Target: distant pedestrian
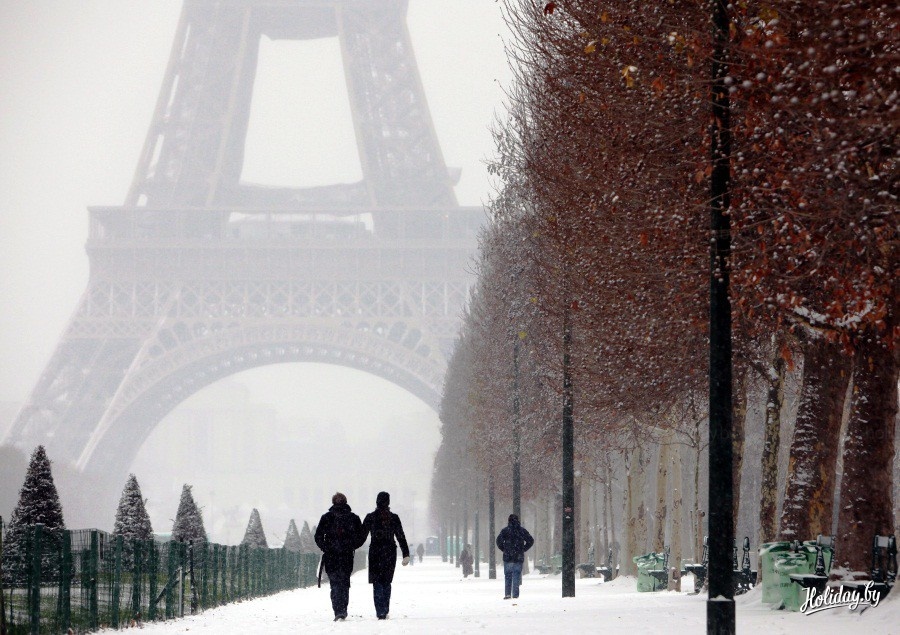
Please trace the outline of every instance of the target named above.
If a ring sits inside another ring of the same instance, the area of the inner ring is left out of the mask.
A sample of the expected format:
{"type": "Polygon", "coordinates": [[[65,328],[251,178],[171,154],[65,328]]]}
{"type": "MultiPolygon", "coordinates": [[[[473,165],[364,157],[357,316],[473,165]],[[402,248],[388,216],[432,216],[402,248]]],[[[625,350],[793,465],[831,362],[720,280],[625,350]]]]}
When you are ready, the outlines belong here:
{"type": "Polygon", "coordinates": [[[369,549],[369,581],[373,586],[373,596],[377,619],[386,619],[390,608],[391,587],[397,558],[397,543],[399,543],[403,558],[402,562],[403,566],[408,566],[410,553],[399,516],[390,511],[390,495],[386,492],[380,492],[376,498],[376,510],[366,515],[363,524],[363,541],[369,533],[372,538],[369,549]]]}
{"type": "Polygon", "coordinates": [[[424,545],[421,543],[417,546],[416,552],[417,556],[420,563],[424,560],[423,559],[425,553],[425,549],[424,545]]]}
{"type": "Polygon", "coordinates": [[[319,585],[321,585],[321,575],[323,567],[328,577],[331,591],[331,600],[336,622],[347,618],[347,609],[349,598],[350,578],[353,571],[354,552],[365,541],[360,518],[352,512],[345,495],[339,492],[333,495],[331,509],[320,518],[314,537],[316,544],[323,553],[319,571],[319,585]]]}
{"type": "Polygon", "coordinates": [[[473,567],[474,559],[471,550],[471,544],[466,544],[462,552],[460,553],[459,560],[462,566],[462,572],[465,578],[474,573],[473,572],[473,567]]]}
{"type": "Polygon", "coordinates": [[[409,560],[409,566],[414,566],[415,562],[415,558],[413,554],[414,553],[412,549],[412,543],[409,543],[409,547],[411,556],[409,560]]]}
{"type": "Polygon", "coordinates": [[[508,518],[508,525],[499,534],[496,539],[496,545],[503,554],[505,585],[505,595],[503,599],[518,598],[525,552],[531,548],[534,542],[533,538],[525,528],[521,526],[518,516],[511,513],[508,518]]]}

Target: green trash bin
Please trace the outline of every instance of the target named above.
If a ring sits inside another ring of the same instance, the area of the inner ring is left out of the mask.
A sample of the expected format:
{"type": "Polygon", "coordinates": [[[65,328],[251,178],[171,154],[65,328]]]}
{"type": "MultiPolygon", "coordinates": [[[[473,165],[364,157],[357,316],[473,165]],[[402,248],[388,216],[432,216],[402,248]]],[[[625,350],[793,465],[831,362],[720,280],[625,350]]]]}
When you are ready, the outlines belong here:
{"type": "Polygon", "coordinates": [[[779,590],[778,581],[774,570],[775,558],[780,554],[790,551],[790,542],[770,542],[759,545],[759,555],[758,560],[759,574],[762,579],[762,602],[768,604],[781,603],[782,599],[779,590]]]}
{"type": "Polygon", "coordinates": [[[777,554],[774,563],[774,575],[776,579],[779,598],[776,602],[788,610],[798,612],[805,596],[801,597],[802,587],[791,580],[790,575],[810,573],[810,566],[805,550],[801,549],[799,553],[790,551],[777,554]]]}
{"type": "Polygon", "coordinates": [[[640,556],[632,557],[638,571],[637,580],[637,592],[650,592],[665,589],[665,583],[652,576],[649,572],[653,570],[658,570],[662,568],[665,558],[664,553],[651,553],[640,556]]]}

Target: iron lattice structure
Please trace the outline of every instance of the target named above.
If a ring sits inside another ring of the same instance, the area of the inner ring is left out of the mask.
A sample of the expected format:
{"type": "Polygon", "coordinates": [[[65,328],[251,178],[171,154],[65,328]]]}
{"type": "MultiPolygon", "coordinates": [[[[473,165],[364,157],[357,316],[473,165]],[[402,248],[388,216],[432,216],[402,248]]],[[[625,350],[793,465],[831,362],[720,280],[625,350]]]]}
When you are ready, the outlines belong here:
{"type": "Polygon", "coordinates": [[[405,24],[406,3],[401,0],[186,0],[153,119],[124,206],[90,208],[89,284],[53,356],[10,432],[10,441],[25,449],[43,443],[55,460],[72,461],[84,470],[123,474],[153,427],[177,404],[206,385],[241,370],[272,363],[308,360],[349,366],[386,378],[437,408],[447,359],[471,282],[467,269],[484,215],[481,209],[460,207],[433,128],[405,24]],[[363,177],[356,183],[306,188],[265,188],[240,181],[260,40],[264,36],[274,39],[339,38],[363,177]]]}

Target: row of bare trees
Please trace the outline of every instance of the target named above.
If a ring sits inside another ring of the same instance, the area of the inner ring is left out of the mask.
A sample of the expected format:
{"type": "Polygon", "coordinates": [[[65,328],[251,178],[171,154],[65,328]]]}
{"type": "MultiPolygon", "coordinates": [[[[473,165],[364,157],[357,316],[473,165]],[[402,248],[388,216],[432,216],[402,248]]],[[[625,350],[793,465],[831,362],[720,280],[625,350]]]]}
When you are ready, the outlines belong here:
{"type": "MultiPolygon", "coordinates": [[[[455,501],[482,506],[489,476],[506,499],[512,460],[520,455],[525,500],[552,500],[559,489],[564,327],[571,328],[571,369],[575,398],[577,470],[594,503],[593,520],[617,508],[631,556],[660,541],[639,536],[651,509],[682,507],[685,492],[698,516],[706,504],[699,490],[707,390],[710,154],[709,60],[713,47],[708,3],[561,0],[557,2],[505,0],[511,34],[508,50],[514,72],[506,115],[495,127],[498,155],[490,167],[499,184],[491,206],[493,221],[481,240],[477,284],[447,376],[441,415],[444,439],[436,461],[433,504],[438,521],[455,501]],[[649,463],[659,471],[674,462],[690,467],[650,488],[641,474],[649,463]],[[624,491],[614,506],[605,493],[616,484],[624,491]]],[[[871,536],[895,531],[893,492],[898,373],[897,134],[898,15],[895,2],[774,1],[731,4],[728,48],[731,146],[732,300],[734,331],[734,441],[735,517],[740,507],[741,475],[753,474],[759,504],[757,540],[812,539],[819,533],[837,535],[837,562],[851,572],[866,569],[871,536]],[[744,465],[745,435],[752,400],[762,402],[763,449],[758,464],[744,465]],[[784,408],[786,380],[792,373],[801,377],[795,410],[784,408]],[[779,476],[778,447],[790,442],[788,469],[779,476]]]]}

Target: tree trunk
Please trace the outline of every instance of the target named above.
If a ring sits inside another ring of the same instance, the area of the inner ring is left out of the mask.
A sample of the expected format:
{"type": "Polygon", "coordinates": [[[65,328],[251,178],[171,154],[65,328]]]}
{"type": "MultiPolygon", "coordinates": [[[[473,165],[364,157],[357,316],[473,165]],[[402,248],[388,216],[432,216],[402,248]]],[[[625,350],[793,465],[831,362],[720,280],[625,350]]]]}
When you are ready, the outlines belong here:
{"type": "Polygon", "coordinates": [[[844,444],[843,460],[844,468],[841,485],[837,537],[835,551],[839,564],[851,573],[869,570],[872,539],[874,535],[894,535],[894,512],[892,484],[897,403],[898,360],[896,354],[869,340],[859,345],[854,362],[850,416],[844,444]]]}
{"type": "Polygon", "coordinates": [[[659,446],[659,453],[656,488],[657,488],[657,497],[654,518],[655,522],[654,543],[652,548],[654,552],[661,553],[665,547],[665,528],[667,511],[666,507],[667,489],[667,484],[669,468],[670,447],[668,434],[662,440],[659,446]]]}
{"type": "Polygon", "coordinates": [[[693,557],[695,562],[700,562],[702,552],[704,532],[703,529],[703,518],[706,514],[701,507],[700,490],[699,485],[702,448],[701,439],[699,428],[699,419],[696,424],[695,436],[696,444],[694,447],[695,453],[694,471],[693,475],[694,511],[694,526],[691,531],[694,531],[693,557]]]}
{"type": "Polygon", "coordinates": [[[634,575],[636,570],[632,559],[644,548],[645,540],[640,537],[646,535],[643,498],[644,493],[643,482],[642,450],[637,448],[632,451],[628,464],[625,524],[626,553],[622,557],[622,569],[625,574],[634,575]]]}
{"type": "Polygon", "coordinates": [[[574,551],[576,570],[578,563],[585,561],[585,556],[589,543],[590,509],[585,497],[590,490],[590,484],[583,478],[579,477],[576,481],[575,486],[575,502],[578,513],[575,518],[575,532],[574,551]]]}
{"type": "Polygon", "coordinates": [[[563,535],[562,521],[563,503],[563,498],[561,493],[556,493],[554,498],[553,521],[554,534],[553,537],[553,555],[558,555],[562,554],[563,535]]]}
{"type": "Polygon", "coordinates": [[[781,353],[778,338],[776,338],[774,356],[767,380],[768,385],[765,415],[764,444],[762,456],[759,529],[758,527],[758,544],[773,541],[778,535],[777,503],[778,491],[778,458],[780,442],[781,410],[784,397],[785,371],[785,361],[781,353]]]}
{"type": "Polygon", "coordinates": [[[555,512],[556,510],[553,500],[548,496],[543,505],[543,515],[544,538],[543,545],[545,562],[549,564],[551,558],[554,554],[553,544],[554,536],[552,520],[556,518],[555,512]]]}
{"type": "Polygon", "coordinates": [[[610,546],[610,510],[608,504],[607,492],[609,487],[609,477],[610,471],[607,467],[605,471],[605,478],[602,489],[598,493],[600,497],[600,504],[602,511],[602,530],[599,535],[598,548],[596,557],[598,563],[605,563],[608,550],[610,546]]]}
{"type": "Polygon", "coordinates": [[[836,463],[843,406],[849,377],[850,361],[837,344],[828,343],[824,338],[809,338],[804,347],[804,376],[793,439],[791,444],[786,493],[782,512],[780,535],[783,540],[814,540],[817,534],[832,535],[832,518],[836,463]]]}
{"type": "Polygon", "coordinates": [[[682,522],[683,518],[682,491],[683,487],[682,478],[682,459],[680,446],[673,446],[671,460],[671,482],[676,486],[672,493],[671,527],[670,550],[670,565],[679,571],[675,578],[674,590],[681,592],[681,585],[680,568],[683,555],[682,540],[682,522]]]}
{"type": "Polygon", "coordinates": [[[637,470],[635,483],[636,511],[635,537],[636,551],[634,555],[646,554],[648,550],[648,516],[647,493],[647,460],[642,448],[639,448],[636,456],[637,460],[637,470]]]}
{"type": "Polygon", "coordinates": [[[607,480],[606,491],[608,515],[608,528],[607,532],[608,538],[607,555],[609,549],[612,548],[615,556],[618,560],[620,549],[616,537],[616,530],[611,481],[612,477],[612,469],[608,467],[607,472],[607,480]]]}

